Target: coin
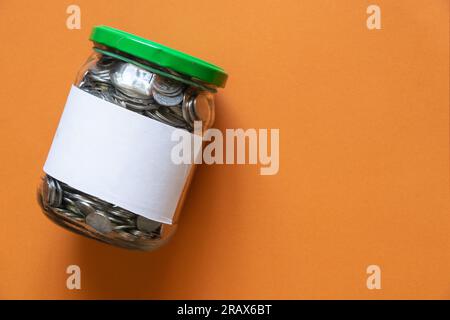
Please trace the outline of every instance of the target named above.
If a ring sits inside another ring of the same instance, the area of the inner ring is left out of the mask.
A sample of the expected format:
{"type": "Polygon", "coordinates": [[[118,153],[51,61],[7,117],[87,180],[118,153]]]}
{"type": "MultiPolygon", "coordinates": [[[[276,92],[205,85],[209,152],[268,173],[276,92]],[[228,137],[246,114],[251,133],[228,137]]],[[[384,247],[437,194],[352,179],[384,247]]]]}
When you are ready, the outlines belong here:
{"type": "Polygon", "coordinates": [[[130,63],[118,63],[112,70],[111,68],[110,77],[112,82],[115,87],[119,88],[122,92],[126,92],[128,96],[139,97],[151,97],[151,81],[154,75],[150,72],[146,70],[140,68],[130,63]]]}
{"type": "Polygon", "coordinates": [[[152,94],[153,92],[153,97],[157,103],[163,106],[173,106],[177,105],[181,103],[183,99],[183,95],[181,91],[178,95],[172,96],[165,95],[153,89],[152,94]]]}
{"type": "Polygon", "coordinates": [[[183,100],[181,108],[182,110],[182,114],[185,121],[187,122],[192,128],[194,119],[191,118],[189,109],[190,107],[190,101],[192,97],[191,93],[189,92],[185,92],[183,96],[183,100]]]}
{"type": "Polygon", "coordinates": [[[164,95],[168,96],[180,93],[182,90],[183,85],[179,82],[169,78],[164,77],[156,74],[153,83],[153,89],[158,92],[164,95]]]}
{"type": "Polygon", "coordinates": [[[147,238],[147,239],[151,237],[151,235],[149,233],[141,231],[136,229],[133,229],[129,231],[128,232],[135,236],[143,238],[147,238]]]}
{"type": "Polygon", "coordinates": [[[105,214],[104,214],[97,211],[96,212],[90,213],[86,218],[86,223],[100,233],[105,234],[110,233],[113,229],[113,227],[111,223],[108,219],[105,214]]]}
{"type": "Polygon", "coordinates": [[[158,228],[161,224],[162,223],[152,220],[151,220],[142,216],[138,216],[136,220],[136,224],[138,229],[141,231],[145,232],[150,233],[158,228]]]}
{"type": "Polygon", "coordinates": [[[56,179],[54,179],[55,187],[55,202],[53,205],[54,207],[58,207],[61,205],[63,197],[63,191],[59,183],[56,179]]]}
{"type": "Polygon", "coordinates": [[[94,69],[90,71],[90,75],[91,79],[100,83],[109,83],[110,79],[110,74],[109,70],[96,70],[94,69]]]}
{"type": "MultiPolygon", "coordinates": [[[[96,206],[97,202],[91,197],[82,195],[83,194],[72,192],[66,192],[68,193],[67,197],[69,200],[73,200],[77,201],[77,200],[85,202],[89,204],[89,205],[96,206]]],[[[73,202],[73,205],[76,206],[75,202],[73,202]]]]}
{"type": "Polygon", "coordinates": [[[54,182],[52,178],[50,178],[47,180],[48,188],[48,203],[49,205],[53,205],[54,197],[55,197],[54,193],[55,191],[55,187],[54,182]]]}
{"type": "Polygon", "coordinates": [[[75,205],[84,216],[87,216],[91,214],[95,213],[96,209],[87,202],[82,200],[79,200],[75,202],[75,205]]]}
{"type": "Polygon", "coordinates": [[[49,203],[49,187],[50,189],[48,182],[48,176],[46,176],[43,180],[41,190],[41,197],[44,205],[48,205],[49,203]]]}
{"type": "Polygon", "coordinates": [[[132,234],[126,230],[117,230],[116,233],[122,238],[127,241],[133,242],[138,240],[139,238],[139,237],[133,234],[132,234]]]}
{"type": "Polygon", "coordinates": [[[134,218],[135,216],[137,216],[130,212],[125,210],[118,207],[113,207],[108,210],[109,213],[118,217],[126,220],[134,218]]]}
{"type": "Polygon", "coordinates": [[[154,111],[154,115],[163,122],[174,127],[181,128],[183,128],[185,125],[184,121],[177,118],[175,115],[171,114],[168,112],[162,111],[165,109],[160,109],[162,110],[156,110],[154,111]]]}
{"type": "Polygon", "coordinates": [[[192,122],[196,121],[197,119],[194,109],[194,105],[197,95],[193,95],[189,100],[187,104],[187,111],[192,122]]]}
{"type": "Polygon", "coordinates": [[[206,94],[198,94],[193,102],[192,108],[194,112],[193,112],[196,120],[198,121],[202,121],[203,126],[205,127],[209,127],[214,121],[213,103],[210,97],[206,94]]]}

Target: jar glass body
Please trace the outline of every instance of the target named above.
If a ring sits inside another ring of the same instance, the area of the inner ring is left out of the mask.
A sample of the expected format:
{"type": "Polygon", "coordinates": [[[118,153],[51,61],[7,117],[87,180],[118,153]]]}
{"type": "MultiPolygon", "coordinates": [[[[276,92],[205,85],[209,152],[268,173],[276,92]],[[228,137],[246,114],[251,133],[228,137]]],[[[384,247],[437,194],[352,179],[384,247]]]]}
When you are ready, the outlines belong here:
{"type": "MultiPolygon", "coordinates": [[[[74,86],[100,99],[110,102],[111,109],[120,107],[169,126],[193,133],[195,120],[201,126],[202,132],[214,123],[214,113],[213,86],[160,66],[94,43],[94,50],[78,73],[74,86]]],[[[73,187],[66,181],[62,181],[46,173],[43,176],[38,188],[38,201],[45,215],[60,226],[79,234],[110,244],[129,249],[150,250],[158,248],[169,240],[176,228],[179,215],[195,168],[193,163],[185,180],[180,197],[176,201],[172,223],[157,221],[131,211],[117,205],[73,187]]]]}

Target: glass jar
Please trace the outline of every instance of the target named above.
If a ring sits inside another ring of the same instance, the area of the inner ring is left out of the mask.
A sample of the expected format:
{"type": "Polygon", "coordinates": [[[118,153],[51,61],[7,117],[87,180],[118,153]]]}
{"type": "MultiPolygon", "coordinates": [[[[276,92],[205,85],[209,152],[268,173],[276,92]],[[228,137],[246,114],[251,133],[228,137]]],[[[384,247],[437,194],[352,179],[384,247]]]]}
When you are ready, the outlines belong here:
{"type": "MultiPolygon", "coordinates": [[[[189,145],[201,138],[202,132],[214,123],[214,106],[213,95],[219,87],[224,87],[227,77],[223,69],[199,59],[131,34],[105,26],[93,27],[90,39],[94,43],[93,52],[79,72],[68,98],[44,167],[44,174],[38,190],[38,201],[45,215],[57,224],[77,233],[103,242],[130,249],[151,250],[160,246],[168,240],[177,226],[177,220],[192,177],[195,165],[193,161],[180,163],[174,160],[174,146],[183,139],[191,139],[189,145]]],[[[198,154],[198,150],[189,156],[192,161],[198,154]]]]}

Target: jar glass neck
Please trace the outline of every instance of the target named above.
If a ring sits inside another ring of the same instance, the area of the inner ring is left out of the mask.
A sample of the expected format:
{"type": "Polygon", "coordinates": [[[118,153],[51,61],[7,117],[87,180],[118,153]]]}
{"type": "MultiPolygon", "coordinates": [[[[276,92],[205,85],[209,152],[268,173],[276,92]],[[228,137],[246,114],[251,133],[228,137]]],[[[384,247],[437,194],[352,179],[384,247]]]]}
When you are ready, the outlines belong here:
{"type": "Polygon", "coordinates": [[[107,56],[129,63],[133,64],[141,68],[151,72],[186,84],[197,88],[201,90],[206,91],[213,93],[217,93],[217,89],[213,86],[191,78],[181,74],[169,69],[166,69],[147,61],[113,49],[99,44],[95,44],[93,48],[94,51],[107,56]]]}

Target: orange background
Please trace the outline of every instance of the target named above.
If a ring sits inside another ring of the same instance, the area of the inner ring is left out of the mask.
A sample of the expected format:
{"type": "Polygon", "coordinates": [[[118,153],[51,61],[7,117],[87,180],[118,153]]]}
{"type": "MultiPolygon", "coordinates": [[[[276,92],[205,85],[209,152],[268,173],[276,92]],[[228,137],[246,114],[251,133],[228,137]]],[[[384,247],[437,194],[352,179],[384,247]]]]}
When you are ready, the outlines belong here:
{"type": "Polygon", "coordinates": [[[0,1],[1,70],[0,79],[1,182],[0,187],[0,298],[295,298],[450,298],[449,87],[449,2],[445,0],[425,1],[198,1],[78,1],[74,2],[81,7],[81,30],[68,30],[65,26],[69,1],[0,1]],[[175,236],[165,248],[149,253],[126,251],[89,240],[59,228],[43,216],[35,200],[36,188],[68,91],[77,71],[89,54],[91,46],[88,38],[92,25],[105,24],[137,34],[211,61],[225,68],[230,74],[228,86],[217,94],[217,128],[280,128],[280,172],[274,176],[261,176],[256,165],[201,166],[196,174],[175,236]],[[366,7],[373,2],[381,6],[382,30],[369,31],[366,27],[366,7]],[[82,271],[82,291],[66,290],[66,266],[78,264],[82,271]],[[382,290],[366,289],[366,267],[372,264],[380,265],[382,272],[382,290]]]}

